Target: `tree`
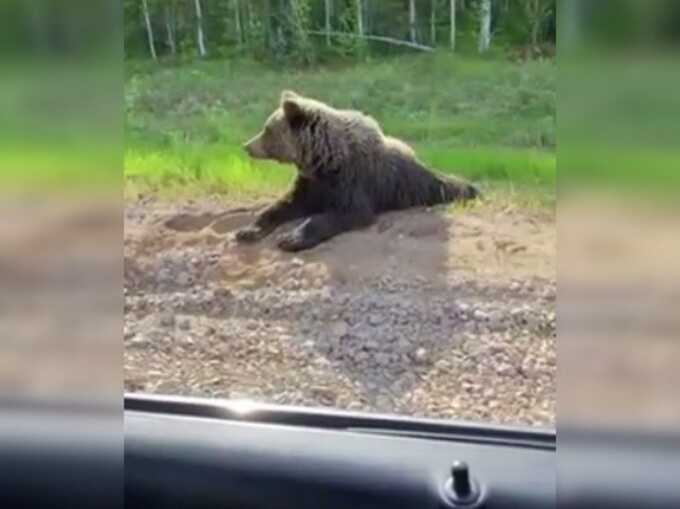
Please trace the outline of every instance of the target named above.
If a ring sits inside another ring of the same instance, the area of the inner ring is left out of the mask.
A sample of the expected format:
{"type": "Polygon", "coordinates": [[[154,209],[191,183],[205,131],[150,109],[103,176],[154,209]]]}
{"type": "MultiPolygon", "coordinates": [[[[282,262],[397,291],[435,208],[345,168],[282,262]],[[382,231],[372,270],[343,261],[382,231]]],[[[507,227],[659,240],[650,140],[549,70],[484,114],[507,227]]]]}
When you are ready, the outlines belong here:
{"type": "Polygon", "coordinates": [[[362,36],[364,35],[363,18],[363,0],[356,0],[357,20],[357,31],[358,35],[362,36]]]}
{"type": "Polygon", "coordinates": [[[287,4],[287,11],[284,16],[285,28],[285,50],[289,57],[293,57],[298,63],[308,64],[314,61],[315,57],[314,47],[309,37],[309,32],[311,24],[311,10],[309,0],[289,0],[283,4],[287,4]]]}
{"type": "Polygon", "coordinates": [[[552,8],[554,2],[543,0],[523,0],[524,11],[529,24],[530,42],[533,47],[537,46],[541,28],[545,20],[552,8]]]}
{"type": "Polygon", "coordinates": [[[153,29],[151,22],[149,10],[147,0],[142,0],[143,13],[144,17],[147,35],[150,53],[154,61],[158,60],[155,48],[154,36],[153,29]]]}
{"type": "Polygon", "coordinates": [[[430,15],[430,40],[432,45],[436,47],[436,14],[437,0],[431,0],[430,15]]]}
{"type": "Polygon", "coordinates": [[[413,44],[417,42],[416,19],[416,11],[415,0],[409,0],[409,26],[410,40],[413,44]]]}
{"type": "Polygon", "coordinates": [[[480,0],[480,10],[479,15],[480,23],[479,32],[478,49],[481,54],[489,50],[491,39],[491,0],[480,0]]]}
{"type": "Polygon", "coordinates": [[[240,8],[240,4],[239,0],[233,0],[234,19],[236,32],[237,36],[238,45],[241,46],[244,41],[243,31],[241,21],[240,8]]]}
{"type": "Polygon", "coordinates": [[[205,39],[203,27],[203,20],[202,11],[201,7],[200,0],[195,0],[196,23],[197,31],[197,42],[199,54],[200,57],[205,57],[207,54],[205,43],[205,39]]]}
{"type": "Polygon", "coordinates": [[[450,0],[450,43],[452,51],[455,51],[456,45],[456,0],[450,0]]]}
{"type": "Polygon", "coordinates": [[[177,52],[176,45],[175,37],[174,18],[174,5],[171,5],[171,3],[166,3],[164,9],[165,22],[166,30],[166,38],[168,46],[170,50],[171,55],[175,56],[177,52]]]}
{"type": "Polygon", "coordinates": [[[331,28],[331,12],[332,8],[331,4],[331,0],[325,0],[325,21],[326,39],[326,43],[329,47],[331,43],[331,34],[330,36],[331,28]]]}

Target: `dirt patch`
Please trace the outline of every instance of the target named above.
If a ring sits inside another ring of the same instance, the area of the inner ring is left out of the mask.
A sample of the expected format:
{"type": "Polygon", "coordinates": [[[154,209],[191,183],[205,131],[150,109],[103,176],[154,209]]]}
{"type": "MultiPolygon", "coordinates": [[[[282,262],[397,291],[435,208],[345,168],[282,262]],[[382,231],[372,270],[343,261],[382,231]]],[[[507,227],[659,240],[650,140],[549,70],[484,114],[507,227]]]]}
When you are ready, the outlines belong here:
{"type": "Polygon", "coordinates": [[[554,424],[555,404],[555,228],[553,220],[519,211],[501,211],[486,207],[455,211],[423,209],[383,215],[372,228],[339,236],[312,250],[293,255],[276,249],[276,235],[252,247],[234,244],[233,231],[252,222],[256,209],[229,209],[212,202],[172,205],[144,200],[127,205],[125,240],[125,368],[127,389],[215,397],[244,397],[285,404],[321,405],[352,409],[511,423],[554,424]]]}
{"type": "Polygon", "coordinates": [[[87,201],[37,195],[20,199],[5,196],[0,208],[3,220],[0,226],[0,280],[2,284],[0,295],[0,338],[0,385],[5,395],[21,398],[100,398],[104,395],[119,398],[121,380],[120,367],[121,344],[120,339],[122,297],[120,293],[122,222],[119,202],[104,199],[87,201]]]}

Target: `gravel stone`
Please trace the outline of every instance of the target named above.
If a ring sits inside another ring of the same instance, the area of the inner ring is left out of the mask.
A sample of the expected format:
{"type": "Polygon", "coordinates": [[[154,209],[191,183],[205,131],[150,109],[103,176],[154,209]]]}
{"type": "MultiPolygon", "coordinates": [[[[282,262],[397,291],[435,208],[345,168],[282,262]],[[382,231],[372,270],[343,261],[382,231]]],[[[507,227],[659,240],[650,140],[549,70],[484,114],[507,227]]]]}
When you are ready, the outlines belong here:
{"type": "Polygon", "coordinates": [[[348,334],[349,328],[346,322],[342,321],[335,321],[331,326],[331,331],[334,336],[339,338],[344,336],[348,334]]]}
{"type": "Polygon", "coordinates": [[[130,338],[129,345],[136,348],[141,348],[145,347],[150,344],[150,343],[149,339],[139,334],[137,334],[130,338]]]}
{"type": "Polygon", "coordinates": [[[379,326],[385,322],[385,317],[381,315],[374,313],[370,315],[368,320],[369,324],[375,327],[379,326]]]}
{"type": "Polygon", "coordinates": [[[189,286],[193,282],[193,278],[190,274],[186,273],[182,273],[177,276],[177,282],[181,287],[185,287],[189,286]]]}
{"type": "Polygon", "coordinates": [[[416,361],[420,363],[424,363],[427,360],[428,356],[428,350],[422,347],[416,350],[414,356],[416,361]]]}
{"type": "Polygon", "coordinates": [[[489,314],[479,309],[477,309],[473,311],[472,315],[473,319],[479,322],[486,321],[489,319],[489,314]]]}
{"type": "Polygon", "coordinates": [[[160,315],[159,322],[159,324],[164,327],[173,327],[175,324],[175,317],[173,313],[167,312],[165,312],[160,315]]]}

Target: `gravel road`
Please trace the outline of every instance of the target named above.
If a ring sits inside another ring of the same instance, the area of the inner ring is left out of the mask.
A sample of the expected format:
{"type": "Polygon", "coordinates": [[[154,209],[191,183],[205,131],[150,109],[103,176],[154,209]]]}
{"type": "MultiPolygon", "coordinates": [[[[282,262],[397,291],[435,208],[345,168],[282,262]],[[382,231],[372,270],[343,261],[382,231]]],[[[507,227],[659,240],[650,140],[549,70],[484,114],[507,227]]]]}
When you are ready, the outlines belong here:
{"type": "Polygon", "coordinates": [[[555,310],[555,218],[514,208],[499,209],[484,205],[458,210],[415,210],[384,215],[371,229],[342,235],[315,249],[295,255],[276,250],[273,237],[255,246],[240,246],[233,243],[233,231],[252,220],[253,208],[237,208],[211,201],[170,204],[146,198],[127,203],[125,222],[125,382],[127,390],[227,398],[246,398],[282,404],[308,405],[502,423],[554,425],[556,381],[555,310]]]}

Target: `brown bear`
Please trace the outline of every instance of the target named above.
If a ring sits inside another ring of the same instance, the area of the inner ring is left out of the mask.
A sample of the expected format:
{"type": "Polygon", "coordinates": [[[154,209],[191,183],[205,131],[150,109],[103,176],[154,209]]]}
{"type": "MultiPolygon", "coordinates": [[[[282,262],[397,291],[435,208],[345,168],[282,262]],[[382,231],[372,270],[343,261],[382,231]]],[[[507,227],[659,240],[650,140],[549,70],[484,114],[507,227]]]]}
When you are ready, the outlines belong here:
{"type": "Polygon", "coordinates": [[[237,242],[252,242],[262,239],[284,223],[304,218],[303,222],[290,233],[280,238],[278,246],[285,251],[297,251],[311,248],[342,232],[371,225],[377,214],[387,211],[475,198],[479,193],[476,187],[460,179],[435,175],[418,160],[410,147],[399,140],[384,135],[378,123],[372,118],[357,111],[335,109],[321,102],[300,96],[288,90],[281,94],[280,106],[267,120],[263,131],[246,143],[244,148],[251,157],[295,164],[298,174],[291,190],[281,199],[265,210],[252,225],[236,233],[237,242]]]}

